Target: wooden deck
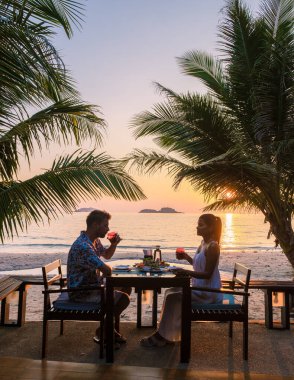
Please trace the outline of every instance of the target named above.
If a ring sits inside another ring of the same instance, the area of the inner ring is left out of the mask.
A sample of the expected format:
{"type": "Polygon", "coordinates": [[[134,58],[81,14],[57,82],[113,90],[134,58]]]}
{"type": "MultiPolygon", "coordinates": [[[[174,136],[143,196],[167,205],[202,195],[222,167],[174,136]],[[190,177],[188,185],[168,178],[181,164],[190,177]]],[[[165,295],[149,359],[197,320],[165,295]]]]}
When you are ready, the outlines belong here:
{"type": "MultiPolygon", "coordinates": [[[[118,366],[127,367],[146,367],[158,370],[162,368],[177,369],[184,369],[198,373],[213,371],[220,373],[242,373],[246,380],[251,379],[250,375],[258,373],[270,375],[289,376],[294,376],[294,329],[281,331],[266,329],[263,324],[251,323],[249,327],[249,359],[246,364],[242,359],[242,326],[237,322],[234,327],[234,340],[229,340],[228,335],[228,325],[224,323],[192,323],[192,334],[191,359],[189,364],[180,364],[180,348],[178,344],[166,346],[162,348],[150,349],[140,346],[139,342],[141,338],[151,333],[152,329],[147,328],[137,329],[135,322],[121,322],[121,331],[127,339],[127,344],[122,345],[120,349],[115,351],[115,359],[114,364],[108,366],[114,369],[118,366]]],[[[105,359],[99,359],[99,346],[93,342],[93,336],[97,327],[95,322],[84,322],[66,321],[64,335],[59,336],[59,323],[51,322],[48,344],[48,362],[73,363],[77,366],[98,365],[105,366],[105,359]]],[[[27,322],[21,329],[0,327],[0,368],[2,367],[1,360],[8,357],[32,359],[40,363],[41,355],[42,329],[42,322],[27,322]]],[[[88,380],[86,376],[79,379],[88,380]]],[[[185,372],[186,378],[189,372],[185,372]]],[[[231,376],[230,380],[236,379],[231,376]]],[[[166,373],[171,374],[172,371],[166,373]]]]}
{"type": "Polygon", "coordinates": [[[242,380],[250,379],[251,380],[293,380],[294,377],[252,373],[225,372],[217,371],[203,371],[184,369],[174,369],[146,367],[107,365],[100,365],[80,363],[60,362],[35,360],[19,358],[4,357],[0,359],[0,380],[73,380],[77,379],[90,380],[95,380],[99,379],[108,380],[135,380],[139,379],[144,380],[164,379],[175,380],[223,380],[227,379],[242,380]]]}

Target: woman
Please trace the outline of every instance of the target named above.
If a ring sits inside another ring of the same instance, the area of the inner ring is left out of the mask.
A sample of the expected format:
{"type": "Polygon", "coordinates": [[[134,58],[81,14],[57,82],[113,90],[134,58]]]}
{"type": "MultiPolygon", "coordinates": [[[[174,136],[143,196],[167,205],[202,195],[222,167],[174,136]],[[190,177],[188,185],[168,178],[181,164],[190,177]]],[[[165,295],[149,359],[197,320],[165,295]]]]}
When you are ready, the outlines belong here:
{"type": "MultiPolygon", "coordinates": [[[[218,267],[220,252],[219,244],[220,240],[222,225],[220,218],[211,214],[204,214],[199,217],[197,228],[197,235],[202,236],[203,239],[193,259],[186,253],[177,253],[177,259],[182,260],[186,260],[193,266],[193,270],[177,269],[176,272],[179,275],[188,275],[192,277],[192,286],[198,287],[221,288],[221,281],[218,267]]],[[[181,326],[181,307],[182,291],[178,288],[171,288],[166,291],[158,330],[152,335],[141,340],[141,345],[148,347],[160,347],[180,340],[181,326]]],[[[194,290],[192,293],[192,303],[203,304],[222,303],[222,293],[216,293],[194,290]]]]}

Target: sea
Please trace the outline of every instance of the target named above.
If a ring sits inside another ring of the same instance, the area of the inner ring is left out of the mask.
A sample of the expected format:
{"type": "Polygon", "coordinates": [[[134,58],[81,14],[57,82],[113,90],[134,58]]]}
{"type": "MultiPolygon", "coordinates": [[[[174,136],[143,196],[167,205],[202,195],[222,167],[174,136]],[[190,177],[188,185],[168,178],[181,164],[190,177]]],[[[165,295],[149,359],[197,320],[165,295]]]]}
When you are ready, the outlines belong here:
{"type": "MultiPolygon", "coordinates": [[[[176,263],[175,251],[177,247],[184,247],[186,252],[193,256],[197,247],[202,239],[196,233],[196,225],[200,214],[178,213],[163,214],[159,213],[113,213],[110,222],[110,230],[118,232],[122,239],[116,250],[113,260],[135,259],[139,261],[143,258],[143,249],[148,248],[154,249],[159,244],[164,260],[176,263]]],[[[230,278],[235,261],[239,262],[252,269],[252,279],[293,280],[294,272],[292,267],[280,248],[275,247],[274,237],[267,238],[269,227],[264,221],[264,217],[260,214],[243,214],[228,213],[220,215],[223,225],[221,245],[220,269],[222,276],[230,278]]],[[[82,212],[76,212],[70,215],[63,216],[49,224],[39,226],[33,225],[29,226],[28,231],[20,234],[12,240],[6,240],[0,248],[0,275],[11,274],[39,275],[41,266],[59,258],[66,266],[67,255],[72,243],[79,235],[80,231],[85,229],[85,221],[88,213],[82,212]]],[[[264,319],[263,292],[253,290],[250,299],[250,317],[256,319],[264,319]]],[[[29,308],[26,319],[41,319],[42,303],[41,290],[39,295],[32,289],[34,306],[29,308]]],[[[126,320],[135,320],[135,311],[126,316],[126,320]]],[[[101,239],[106,247],[109,243],[107,239],[101,239]]]]}

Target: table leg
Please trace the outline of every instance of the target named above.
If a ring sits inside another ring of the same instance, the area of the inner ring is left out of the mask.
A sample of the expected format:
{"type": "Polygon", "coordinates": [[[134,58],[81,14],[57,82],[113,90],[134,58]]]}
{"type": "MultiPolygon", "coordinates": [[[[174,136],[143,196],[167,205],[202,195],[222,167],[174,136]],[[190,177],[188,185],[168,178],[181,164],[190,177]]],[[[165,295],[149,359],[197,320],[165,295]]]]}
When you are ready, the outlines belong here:
{"type": "Polygon", "coordinates": [[[290,329],[290,303],[289,294],[287,291],[283,292],[284,294],[285,301],[285,305],[280,307],[281,309],[281,322],[280,326],[274,326],[273,319],[273,306],[272,301],[273,291],[269,289],[265,290],[264,289],[265,299],[265,324],[268,329],[290,329]]]}
{"type": "Polygon", "coordinates": [[[281,324],[284,329],[290,329],[290,294],[287,292],[285,292],[285,306],[281,308],[281,324]]]}
{"type": "Polygon", "coordinates": [[[23,326],[25,322],[26,306],[26,297],[27,295],[26,286],[22,284],[19,290],[19,298],[18,309],[17,326],[19,327],[23,326]]]}
{"type": "Polygon", "coordinates": [[[6,325],[8,323],[9,319],[9,306],[11,306],[7,303],[6,302],[6,298],[4,298],[1,302],[1,320],[0,324],[2,325],[6,325]]]}
{"type": "Polygon", "coordinates": [[[182,311],[181,334],[181,348],[180,359],[181,363],[189,363],[190,358],[191,346],[191,293],[189,284],[183,287],[182,306],[182,311]]]}
{"type": "Polygon", "coordinates": [[[114,350],[113,352],[114,346],[114,311],[114,289],[111,283],[110,282],[110,278],[107,278],[106,281],[106,338],[106,362],[109,363],[113,363],[114,359],[114,350]]]}
{"type": "Polygon", "coordinates": [[[137,328],[141,328],[142,314],[142,289],[137,289],[137,328]]]}
{"type": "Polygon", "coordinates": [[[269,289],[265,290],[264,289],[265,305],[265,324],[268,329],[273,329],[273,319],[272,300],[272,291],[269,289]]]}
{"type": "Polygon", "coordinates": [[[158,291],[159,290],[155,289],[153,291],[153,302],[152,319],[152,327],[157,328],[157,318],[158,298],[158,291]]]}

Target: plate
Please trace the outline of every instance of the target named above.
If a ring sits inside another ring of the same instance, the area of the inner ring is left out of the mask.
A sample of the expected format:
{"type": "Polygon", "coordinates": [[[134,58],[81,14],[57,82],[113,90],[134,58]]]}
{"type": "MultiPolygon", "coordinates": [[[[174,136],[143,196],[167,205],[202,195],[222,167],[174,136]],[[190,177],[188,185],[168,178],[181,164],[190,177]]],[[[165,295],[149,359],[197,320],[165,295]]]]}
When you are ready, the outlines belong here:
{"type": "Polygon", "coordinates": [[[138,269],[141,271],[147,272],[151,270],[151,267],[147,266],[145,266],[138,269]]]}
{"type": "Polygon", "coordinates": [[[157,273],[161,273],[164,271],[160,268],[153,268],[146,266],[139,269],[141,270],[139,271],[144,272],[157,273]]]}
{"type": "Polygon", "coordinates": [[[129,271],[130,270],[130,266],[128,265],[118,265],[114,267],[113,266],[113,270],[125,271],[129,271]]]}
{"type": "Polygon", "coordinates": [[[154,269],[151,269],[150,272],[153,273],[163,273],[163,270],[159,268],[157,269],[158,268],[154,269]]]}

